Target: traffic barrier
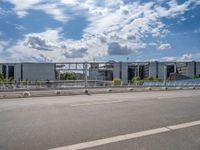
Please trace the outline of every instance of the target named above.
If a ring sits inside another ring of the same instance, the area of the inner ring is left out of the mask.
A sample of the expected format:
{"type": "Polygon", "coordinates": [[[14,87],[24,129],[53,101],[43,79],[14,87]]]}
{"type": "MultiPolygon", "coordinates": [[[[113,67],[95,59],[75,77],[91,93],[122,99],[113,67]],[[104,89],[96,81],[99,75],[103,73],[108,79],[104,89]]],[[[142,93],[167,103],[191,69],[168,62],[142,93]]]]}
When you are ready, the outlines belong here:
{"type": "Polygon", "coordinates": [[[106,90],[109,92],[111,92],[114,91],[110,88],[106,90]]]}
{"type": "Polygon", "coordinates": [[[128,92],[129,90],[130,92],[135,90],[132,88],[128,88],[128,92]]]}
{"type": "Polygon", "coordinates": [[[150,91],[153,89],[150,87],[145,88],[150,91]]]}
{"type": "Polygon", "coordinates": [[[167,87],[163,87],[160,89],[164,90],[168,90],[168,88],[167,87]]]}
{"type": "Polygon", "coordinates": [[[58,89],[55,93],[57,94],[55,95],[61,95],[61,91],[59,90],[58,89]]]}
{"type": "Polygon", "coordinates": [[[30,97],[31,95],[29,91],[24,91],[23,93],[23,97],[30,97]]]}
{"type": "Polygon", "coordinates": [[[89,94],[89,93],[88,89],[84,89],[83,92],[83,93],[88,94],[89,94]]]}

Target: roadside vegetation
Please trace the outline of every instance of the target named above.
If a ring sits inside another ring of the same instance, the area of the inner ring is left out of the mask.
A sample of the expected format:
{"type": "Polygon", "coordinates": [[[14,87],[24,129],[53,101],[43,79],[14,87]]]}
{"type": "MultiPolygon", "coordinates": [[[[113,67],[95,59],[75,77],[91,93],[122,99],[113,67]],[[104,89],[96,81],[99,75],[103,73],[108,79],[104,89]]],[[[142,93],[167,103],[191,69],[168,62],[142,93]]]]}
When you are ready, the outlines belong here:
{"type": "Polygon", "coordinates": [[[200,78],[200,74],[195,74],[197,75],[193,75],[194,80],[196,78],[200,78]]]}
{"type": "MultiPolygon", "coordinates": [[[[162,82],[163,80],[158,78],[150,77],[149,77],[142,79],[140,77],[136,76],[137,77],[133,77],[130,83],[133,85],[139,85],[137,86],[142,85],[143,85],[144,82],[162,82]]],[[[122,83],[121,79],[117,78],[114,78],[112,82],[114,86],[118,86],[122,85],[122,83]]]]}
{"type": "Polygon", "coordinates": [[[27,87],[29,85],[33,85],[40,86],[46,83],[48,83],[48,81],[37,81],[39,80],[33,81],[27,80],[17,81],[12,78],[6,79],[1,73],[0,75],[0,85],[13,85],[13,84],[25,86],[27,87]]]}
{"type": "Polygon", "coordinates": [[[151,77],[149,77],[142,79],[140,77],[136,76],[137,77],[133,77],[131,81],[132,84],[137,85],[144,85],[142,84],[146,81],[147,82],[162,82],[162,79],[151,77]]]}
{"type": "Polygon", "coordinates": [[[122,83],[121,79],[117,78],[114,78],[113,81],[113,85],[116,86],[120,86],[122,83]]]}
{"type": "Polygon", "coordinates": [[[3,83],[10,84],[14,84],[16,82],[12,79],[14,78],[10,78],[8,79],[4,78],[3,74],[0,74],[0,84],[5,84],[3,83]]]}

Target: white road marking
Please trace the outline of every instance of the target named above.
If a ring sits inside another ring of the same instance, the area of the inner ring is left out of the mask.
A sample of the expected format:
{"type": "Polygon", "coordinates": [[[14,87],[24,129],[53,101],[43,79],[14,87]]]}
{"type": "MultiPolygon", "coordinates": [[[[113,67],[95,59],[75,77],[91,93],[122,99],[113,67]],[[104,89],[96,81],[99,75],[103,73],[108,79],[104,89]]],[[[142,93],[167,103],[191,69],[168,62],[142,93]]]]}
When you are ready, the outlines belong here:
{"type": "Polygon", "coordinates": [[[71,107],[84,106],[97,105],[110,104],[116,103],[120,103],[128,101],[129,100],[116,100],[114,101],[100,102],[95,102],[91,103],[93,102],[87,103],[82,103],[74,104],[70,104],[71,107]]]}
{"type": "Polygon", "coordinates": [[[122,135],[117,136],[103,139],[96,140],[82,143],[71,145],[66,146],[52,149],[49,150],[80,150],[82,149],[95,147],[107,144],[123,141],[132,139],[146,136],[151,135],[159,134],[160,133],[169,132],[173,130],[181,129],[194,126],[200,125],[200,120],[198,121],[197,121],[185,123],[169,126],[159,128],[155,129],[148,130],[134,133],[122,135]]]}
{"type": "Polygon", "coordinates": [[[169,129],[174,130],[175,130],[189,127],[194,126],[200,125],[200,120],[198,121],[190,122],[176,125],[166,127],[169,129]]]}

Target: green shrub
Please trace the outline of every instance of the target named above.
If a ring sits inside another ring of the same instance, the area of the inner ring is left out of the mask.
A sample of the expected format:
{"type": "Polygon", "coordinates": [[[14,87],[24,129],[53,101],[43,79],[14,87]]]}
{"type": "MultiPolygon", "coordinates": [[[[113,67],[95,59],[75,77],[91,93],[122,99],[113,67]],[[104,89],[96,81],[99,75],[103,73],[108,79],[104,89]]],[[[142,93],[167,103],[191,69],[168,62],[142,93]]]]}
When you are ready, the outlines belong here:
{"type": "Polygon", "coordinates": [[[36,86],[41,86],[47,82],[43,81],[40,81],[36,80],[35,83],[36,86]]]}
{"type": "Polygon", "coordinates": [[[195,74],[197,75],[193,75],[193,78],[200,78],[200,74],[195,74]]]}
{"type": "Polygon", "coordinates": [[[134,83],[142,80],[141,79],[141,78],[137,76],[135,77],[133,77],[131,81],[133,82],[131,83],[134,83]]]}
{"type": "Polygon", "coordinates": [[[22,85],[27,86],[28,84],[28,80],[23,80],[25,81],[21,81],[22,85]]]}
{"type": "Polygon", "coordinates": [[[118,78],[114,78],[113,80],[113,84],[114,86],[118,86],[121,85],[121,80],[118,78]]]}
{"type": "Polygon", "coordinates": [[[148,77],[148,81],[154,81],[155,80],[154,77],[148,77]]]}
{"type": "Polygon", "coordinates": [[[4,78],[3,74],[0,74],[0,82],[3,83],[5,82],[5,78],[4,78]]]}
{"type": "Polygon", "coordinates": [[[153,79],[158,82],[162,82],[162,79],[158,78],[153,79]]]}
{"type": "Polygon", "coordinates": [[[138,85],[142,85],[144,82],[140,77],[136,76],[137,77],[133,77],[131,81],[133,84],[138,85]]]}
{"type": "Polygon", "coordinates": [[[3,74],[0,74],[0,79],[1,81],[5,79],[4,78],[3,74]]]}
{"type": "Polygon", "coordinates": [[[148,77],[143,80],[145,81],[151,81],[152,82],[153,81],[158,82],[162,82],[162,79],[158,78],[150,77],[148,77]]]}

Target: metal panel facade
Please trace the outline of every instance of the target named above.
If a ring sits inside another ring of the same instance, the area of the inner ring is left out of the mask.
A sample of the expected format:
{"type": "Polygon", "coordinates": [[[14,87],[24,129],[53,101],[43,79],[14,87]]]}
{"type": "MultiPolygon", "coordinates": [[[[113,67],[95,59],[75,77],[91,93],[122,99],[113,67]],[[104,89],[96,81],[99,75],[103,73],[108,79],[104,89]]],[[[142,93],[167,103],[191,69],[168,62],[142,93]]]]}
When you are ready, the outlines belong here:
{"type": "Polygon", "coordinates": [[[194,74],[194,69],[195,71],[194,67],[194,65],[195,67],[194,62],[188,62],[187,73],[186,77],[187,76],[191,78],[192,78],[194,74]]]}
{"type": "Polygon", "coordinates": [[[121,73],[122,77],[121,75],[122,79],[122,82],[123,84],[127,84],[128,82],[128,64],[126,63],[122,63],[122,68],[121,73]]]}
{"type": "Polygon", "coordinates": [[[120,63],[116,62],[115,64],[114,62],[114,66],[113,77],[116,78],[120,78],[120,63]]]}
{"type": "Polygon", "coordinates": [[[29,80],[33,81],[38,80],[55,80],[55,65],[51,63],[27,63],[26,65],[26,63],[22,65],[22,70],[23,68],[22,74],[23,72],[23,79],[21,80],[29,80]]]}
{"type": "Polygon", "coordinates": [[[196,74],[200,74],[200,62],[196,62],[196,74]]]}
{"type": "Polygon", "coordinates": [[[158,65],[158,62],[150,62],[149,67],[149,76],[152,77],[156,77],[158,74],[158,67],[157,69],[158,65]]]}

